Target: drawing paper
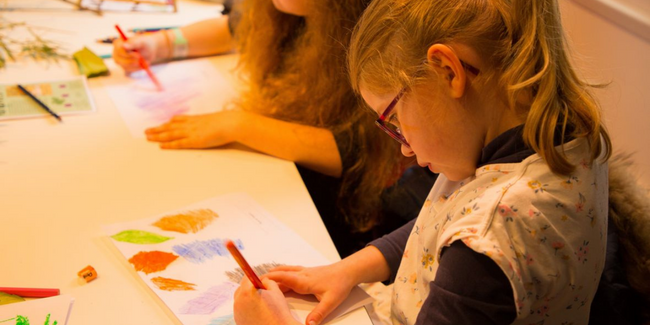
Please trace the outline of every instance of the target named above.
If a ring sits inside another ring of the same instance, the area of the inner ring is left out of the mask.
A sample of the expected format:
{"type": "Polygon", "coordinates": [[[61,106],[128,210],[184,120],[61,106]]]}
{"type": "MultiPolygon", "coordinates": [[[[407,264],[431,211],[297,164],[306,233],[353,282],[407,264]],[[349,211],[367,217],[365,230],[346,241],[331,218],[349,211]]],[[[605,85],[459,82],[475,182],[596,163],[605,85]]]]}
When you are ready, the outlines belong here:
{"type": "Polygon", "coordinates": [[[122,0],[81,0],[80,5],[82,7],[96,10],[126,12],[130,11],[151,12],[167,12],[169,13],[174,12],[174,0],[156,0],[138,1],[134,0],[130,1],[122,0]]]}
{"type": "MultiPolygon", "coordinates": [[[[290,265],[315,266],[331,263],[326,258],[262,208],[246,194],[231,194],[203,201],[178,210],[145,219],[105,226],[103,230],[140,277],[174,313],[183,324],[202,325],[232,324],[233,295],[242,278],[243,273],[224,245],[224,239],[232,239],[259,276],[274,266],[285,264],[290,265]]],[[[288,300],[296,319],[304,323],[306,317],[316,304],[314,297],[301,297],[293,294],[288,300]]],[[[350,297],[331,319],[371,302],[372,298],[358,287],[350,297]]]]}
{"type": "Polygon", "coordinates": [[[103,81],[105,88],[132,134],[136,138],[144,138],[145,129],[166,123],[175,115],[184,114],[193,115],[209,113],[221,110],[225,104],[231,100],[236,93],[234,89],[221,73],[212,65],[208,59],[192,59],[154,65],[150,68],[165,89],[160,92],[143,70],[128,75],[116,76],[103,81]]]}

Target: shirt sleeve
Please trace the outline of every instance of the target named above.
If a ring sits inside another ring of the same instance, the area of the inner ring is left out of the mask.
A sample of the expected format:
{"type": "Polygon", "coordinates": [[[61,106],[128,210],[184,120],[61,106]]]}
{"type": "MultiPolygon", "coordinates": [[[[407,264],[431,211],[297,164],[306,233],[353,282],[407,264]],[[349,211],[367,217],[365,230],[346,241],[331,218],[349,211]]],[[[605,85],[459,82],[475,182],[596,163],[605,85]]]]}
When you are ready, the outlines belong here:
{"type": "Polygon", "coordinates": [[[435,280],[429,284],[430,291],[428,296],[423,303],[422,308],[416,320],[416,325],[434,324],[438,325],[465,324],[503,325],[512,323],[516,317],[516,312],[513,293],[509,280],[497,264],[488,257],[472,250],[460,241],[455,241],[451,246],[443,250],[435,280]]]}
{"type": "Polygon", "coordinates": [[[398,229],[371,242],[366,246],[375,246],[382,254],[388,263],[390,271],[390,279],[384,283],[388,284],[394,282],[406,245],[409,236],[417,219],[413,219],[398,229]]]}

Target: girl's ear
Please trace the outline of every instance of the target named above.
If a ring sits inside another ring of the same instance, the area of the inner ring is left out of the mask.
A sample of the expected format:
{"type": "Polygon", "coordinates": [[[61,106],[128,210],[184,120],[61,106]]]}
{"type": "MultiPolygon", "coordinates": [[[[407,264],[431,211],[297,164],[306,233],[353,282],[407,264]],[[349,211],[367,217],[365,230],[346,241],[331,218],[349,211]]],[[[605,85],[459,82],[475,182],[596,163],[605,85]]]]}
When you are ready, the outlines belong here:
{"type": "Polygon", "coordinates": [[[450,93],[453,98],[459,98],[463,96],[466,82],[466,75],[465,70],[460,60],[453,50],[449,46],[442,44],[435,44],[428,48],[427,57],[427,63],[431,65],[436,71],[442,71],[442,77],[446,78],[450,93]]]}

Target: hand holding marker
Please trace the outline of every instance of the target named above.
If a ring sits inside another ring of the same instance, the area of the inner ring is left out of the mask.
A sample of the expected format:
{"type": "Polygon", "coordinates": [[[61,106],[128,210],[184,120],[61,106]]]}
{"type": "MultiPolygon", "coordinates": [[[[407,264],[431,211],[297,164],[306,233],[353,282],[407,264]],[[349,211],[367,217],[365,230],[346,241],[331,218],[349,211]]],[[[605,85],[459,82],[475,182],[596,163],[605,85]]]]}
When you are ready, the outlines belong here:
{"type": "MultiPolygon", "coordinates": [[[[138,58],[138,62],[140,66],[147,74],[156,86],[159,91],[163,91],[164,89],[151,70],[150,70],[148,62],[143,58],[137,50],[133,50],[136,54],[138,58]]],[[[115,25],[115,26],[123,41],[127,41],[128,39],[121,29],[118,25],[115,25]]]]}
{"type": "Polygon", "coordinates": [[[252,283],[256,289],[262,289],[266,290],[266,288],[253,270],[243,256],[236,247],[232,240],[226,240],[225,245],[238,264],[242,269],[248,278],[252,283]]]}

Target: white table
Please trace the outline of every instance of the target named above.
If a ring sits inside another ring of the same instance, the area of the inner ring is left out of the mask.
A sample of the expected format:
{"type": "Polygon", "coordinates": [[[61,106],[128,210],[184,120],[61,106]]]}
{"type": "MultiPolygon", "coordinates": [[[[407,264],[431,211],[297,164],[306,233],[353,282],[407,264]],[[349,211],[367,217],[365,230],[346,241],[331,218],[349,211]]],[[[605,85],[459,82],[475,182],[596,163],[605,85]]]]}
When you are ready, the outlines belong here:
{"type": "MultiPolygon", "coordinates": [[[[152,217],[211,197],[233,192],[246,192],[268,211],[278,218],[331,260],[339,260],[338,255],[293,163],[236,148],[209,150],[185,150],[165,151],[144,140],[133,138],[98,79],[90,79],[90,88],[98,110],[94,114],[64,117],[64,123],[59,124],[51,117],[0,122],[0,286],[59,288],[76,299],[68,325],[137,324],[180,324],[174,316],[132,271],[101,231],[100,225],[152,217]],[[87,265],[93,265],[100,277],[84,286],[77,281],[77,272],[87,265]]],[[[48,33],[49,38],[58,38],[70,45],[70,53],[88,44],[98,54],[110,52],[110,47],[93,44],[94,39],[114,34],[113,25],[117,22],[124,28],[164,25],[180,25],[216,15],[217,7],[203,2],[180,1],[178,14],[123,14],[107,13],[100,17],[90,13],[7,12],[3,14],[7,19],[47,25],[65,33],[48,33]]],[[[72,62],[63,61],[58,64],[29,62],[13,63],[0,72],[0,83],[32,82],[78,74],[72,62]]],[[[337,324],[372,324],[363,308],[339,320],[337,324]]],[[[231,55],[211,58],[225,72],[237,59],[231,55]]],[[[122,73],[117,69],[112,69],[112,74],[122,73]]]]}

